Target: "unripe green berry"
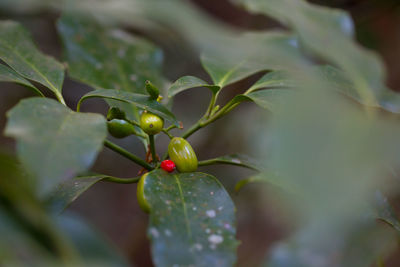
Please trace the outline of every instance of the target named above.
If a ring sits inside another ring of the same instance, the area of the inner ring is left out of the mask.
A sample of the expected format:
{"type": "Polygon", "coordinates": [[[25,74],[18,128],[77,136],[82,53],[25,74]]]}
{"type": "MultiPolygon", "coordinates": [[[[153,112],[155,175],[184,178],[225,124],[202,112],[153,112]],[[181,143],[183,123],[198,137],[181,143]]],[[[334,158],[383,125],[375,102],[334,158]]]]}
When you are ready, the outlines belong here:
{"type": "Polygon", "coordinates": [[[149,213],[150,211],[150,206],[148,202],[145,198],[144,189],[145,183],[148,173],[145,173],[140,179],[137,188],[137,197],[138,203],[140,207],[144,212],[149,213]]]}
{"type": "Polygon", "coordinates": [[[124,120],[116,119],[111,119],[113,120],[107,122],[107,125],[108,131],[113,137],[118,138],[123,138],[136,133],[133,125],[124,120]]]}
{"type": "Polygon", "coordinates": [[[168,153],[170,158],[175,164],[179,172],[191,172],[196,171],[198,166],[198,162],[197,157],[193,149],[189,143],[184,139],[180,137],[174,137],[170,142],[168,148],[168,153]]]}
{"type": "Polygon", "coordinates": [[[150,135],[154,135],[160,132],[163,128],[164,122],[162,118],[154,114],[147,112],[143,112],[140,119],[140,126],[144,132],[150,135]]]}
{"type": "Polygon", "coordinates": [[[115,119],[125,120],[126,119],[126,115],[124,111],[123,111],[117,107],[111,107],[108,111],[107,116],[107,120],[110,120],[108,121],[115,119]]]}

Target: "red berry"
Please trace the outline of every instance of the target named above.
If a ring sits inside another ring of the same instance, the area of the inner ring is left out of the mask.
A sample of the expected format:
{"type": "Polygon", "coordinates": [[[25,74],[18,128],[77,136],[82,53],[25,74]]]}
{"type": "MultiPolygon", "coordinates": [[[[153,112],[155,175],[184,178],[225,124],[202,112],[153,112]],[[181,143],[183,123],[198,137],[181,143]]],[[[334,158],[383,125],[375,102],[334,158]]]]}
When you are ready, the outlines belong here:
{"type": "Polygon", "coordinates": [[[169,172],[170,172],[174,171],[175,167],[175,163],[171,160],[165,160],[161,162],[161,168],[166,171],[169,172]]]}

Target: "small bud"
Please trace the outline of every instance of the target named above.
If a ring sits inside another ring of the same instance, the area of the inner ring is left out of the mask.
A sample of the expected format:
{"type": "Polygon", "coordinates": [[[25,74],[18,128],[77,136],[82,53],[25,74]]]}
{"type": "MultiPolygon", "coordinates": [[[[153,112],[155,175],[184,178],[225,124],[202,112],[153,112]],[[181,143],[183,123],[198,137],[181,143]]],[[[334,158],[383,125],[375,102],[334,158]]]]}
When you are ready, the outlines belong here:
{"type": "Polygon", "coordinates": [[[109,121],[115,119],[124,120],[126,119],[126,115],[124,111],[123,111],[117,107],[111,107],[108,111],[107,116],[107,120],[109,121]]]}
{"type": "Polygon", "coordinates": [[[150,81],[147,80],[145,83],[146,90],[152,99],[158,99],[159,95],[159,89],[153,85],[150,81]]]}

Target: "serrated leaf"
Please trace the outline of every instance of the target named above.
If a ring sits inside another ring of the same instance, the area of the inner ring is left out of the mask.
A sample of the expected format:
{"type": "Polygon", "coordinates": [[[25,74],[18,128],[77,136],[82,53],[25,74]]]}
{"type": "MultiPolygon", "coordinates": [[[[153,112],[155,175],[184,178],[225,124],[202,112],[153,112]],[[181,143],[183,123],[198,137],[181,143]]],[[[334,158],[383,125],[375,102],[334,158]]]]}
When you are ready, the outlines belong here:
{"type": "Polygon", "coordinates": [[[43,95],[40,90],[35,87],[34,85],[24,78],[20,76],[20,75],[10,68],[5,65],[1,64],[0,65],[0,81],[5,82],[14,82],[27,87],[31,89],[37,94],[41,96],[43,96],[43,95]]]}
{"type": "Polygon", "coordinates": [[[185,90],[200,87],[205,87],[211,90],[213,94],[215,94],[219,91],[220,87],[219,86],[211,85],[204,81],[196,77],[192,76],[185,76],[180,78],[173,83],[168,90],[168,97],[170,98],[179,93],[185,90]]]}
{"type": "Polygon", "coordinates": [[[271,70],[282,70],[290,68],[295,70],[296,64],[304,60],[299,51],[296,37],[290,34],[282,32],[266,32],[262,33],[247,33],[240,36],[236,39],[232,41],[230,49],[231,55],[225,54],[215,54],[215,52],[207,51],[202,55],[201,60],[203,66],[213,80],[214,84],[220,86],[221,88],[245,78],[260,71],[271,70]],[[252,49],[244,50],[242,49],[250,44],[252,49]],[[238,49],[242,53],[237,53],[238,49]]]}
{"type": "Polygon", "coordinates": [[[8,121],[6,128],[5,135],[16,138],[18,156],[26,168],[36,176],[40,183],[38,190],[40,194],[46,194],[59,181],[74,177],[79,173],[89,168],[93,163],[102,146],[107,133],[105,118],[99,114],[79,113],[74,112],[68,108],[54,100],[45,98],[29,98],[22,101],[7,113],[8,121]]]}
{"type": "Polygon", "coordinates": [[[235,238],[236,231],[235,226],[235,207],[229,195],[215,177],[202,173],[191,173],[169,174],[161,170],[157,170],[148,173],[144,184],[144,195],[151,208],[148,234],[152,242],[152,253],[155,266],[191,265],[198,266],[232,266],[236,260],[235,254],[238,243],[235,238]]]}
{"type": "Polygon", "coordinates": [[[261,170],[261,164],[254,159],[249,157],[249,156],[241,154],[230,154],[232,155],[227,155],[203,161],[199,161],[199,166],[204,166],[214,164],[226,164],[231,165],[240,166],[255,170],[261,170]]]}
{"type": "Polygon", "coordinates": [[[109,176],[101,175],[97,175],[95,176],[82,177],[78,177],[71,179],[69,179],[57,185],[57,187],[48,196],[46,201],[49,205],[48,209],[54,214],[58,214],[65,210],[65,209],[83,193],[96,183],[109,176]]]}
{"type": "Polygon", "coordinates": [[[101,98],[115,100],[120,101],[131,104],[140,108],[145,109],[171,122],[177,126],[179,126],[179,122],[178,122],[173,114],[165,107],[157,101],[151,98],[147,95],[138,94],[117,90],[101,89],[97,89],[99,90],[92,91],[84,95],[80,100],[78,104],[78,110],[79,110],[81,103],[85,100],[89,98],[101,98]]]}
{"type": "Polygon", "coordinates": [[[47,87],[60,99],[62,99],[61,93],[64,76],[64,69],[63,65],[51,57],[45,55],[38,50],[32,40],[30,35],[19,23],[11,21],[2,21],[0,24],[0,58],[19,74],[25,78],[35,81],[47,87]]]}

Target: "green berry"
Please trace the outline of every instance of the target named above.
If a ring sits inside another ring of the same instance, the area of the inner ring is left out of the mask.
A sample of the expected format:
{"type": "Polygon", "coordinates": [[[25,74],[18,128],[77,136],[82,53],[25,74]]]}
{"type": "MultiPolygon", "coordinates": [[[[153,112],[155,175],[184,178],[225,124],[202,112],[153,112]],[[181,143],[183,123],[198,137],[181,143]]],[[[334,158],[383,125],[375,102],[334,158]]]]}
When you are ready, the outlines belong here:
{"type": "Polygon", "coordinates": [[[107,125],[108,131],[113,137],[118,138],[123,138],[136,133],[133,125],[124,120],[116,119],[111,119],[113,120],[107,122],[107,125]]]}
{"type": "Polygon", "coordinates": [[[197,157],[193,149],[189,143],[184,139],[180,137],[174,137],[170,142],[168,148],[168,153],[170,158],[175,164],[179,172],[191,172],[196,171],[198,166],[198,162],[197,157]]]}
{"type": "Polygon", "coordinates": [[[144,132],[150,135],[154,135],[160,132],[163,128],[164,123],[163,119],[156,115],[148,112],[143,112],[140,119],[140,126],[144,132]]]}

